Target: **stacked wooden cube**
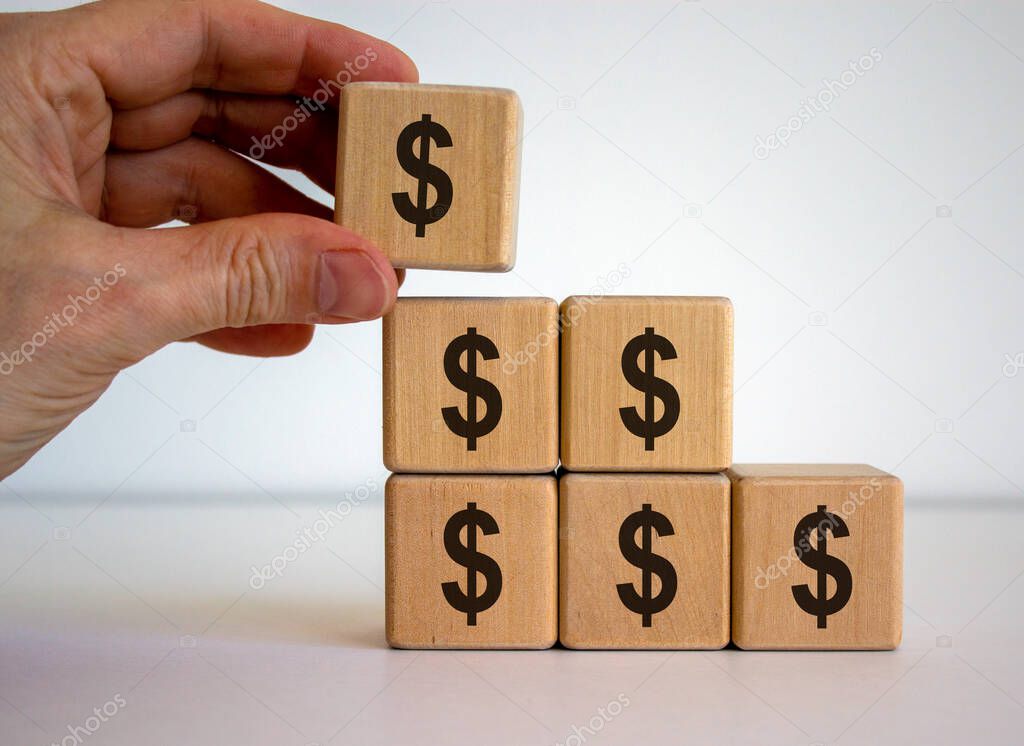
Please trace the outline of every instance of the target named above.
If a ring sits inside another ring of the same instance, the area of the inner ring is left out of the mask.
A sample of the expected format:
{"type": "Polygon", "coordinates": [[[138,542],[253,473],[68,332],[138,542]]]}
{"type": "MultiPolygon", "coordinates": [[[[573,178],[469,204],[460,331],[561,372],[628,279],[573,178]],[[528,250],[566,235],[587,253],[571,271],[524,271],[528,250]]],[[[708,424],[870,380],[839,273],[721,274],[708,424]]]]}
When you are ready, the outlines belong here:
{"type": "MultiPolygon", "coordinates": [[[[384,461],[393,474],[386,486],[386,633],[391,646],[421,648],[547,648],[559,641],[569,648],[715,649],[733,642],[744,649],[889,649],[899,644],[902,626],[902,485],[896,477],[863,465],[732,465],[733,307],[726,298],[574,296],[559,305],[549,298],[402,298],[383,322],[384,461]]],[[[522,114],[517,96],[508,90],[359,82],[343,89],[340,117],[337,220],[377,241],[397,266],[470,271],[507,270],[514,264],[522,114]]]]}

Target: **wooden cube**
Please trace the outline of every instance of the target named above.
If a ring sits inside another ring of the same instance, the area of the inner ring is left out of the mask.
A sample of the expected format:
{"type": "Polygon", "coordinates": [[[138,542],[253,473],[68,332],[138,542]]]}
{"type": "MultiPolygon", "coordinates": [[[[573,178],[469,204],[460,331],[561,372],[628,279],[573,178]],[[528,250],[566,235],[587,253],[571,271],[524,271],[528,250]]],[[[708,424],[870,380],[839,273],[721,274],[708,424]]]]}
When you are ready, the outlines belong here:
{"type": "Polygon", "coordinates": [[[387,480],[385,501],[386,605],[386,634],[390,646],[403,648],[549,648],[557,638],[557,485],[554,476],[438,476],[394,475],[387,480]]]}
{"type": "Polygon", "coordinates": [[[898,478],[867,465],[813,465],[751,464],[734,466],[728,473],[733,483],[732,522],[732,638],[743,649],[892,649],[899,645],[902,633],[903,486],[898,478]]]}
{"type": "Polygon", "coordinates": [[[543,473],[553,471],[558,461],[558,304],[547,298],[401,298],[383,323],[383,391],[384,463],[393,472],[543,473]]]}
{"type": "Polygon", "coordinates": [[[515,264],[522,112],[518,96],[510,90],[470,87],[367,82],[349,84],[341,92],[335,220],[339,223],[373,240],[397,267],[490,271],[509,271],[515,264]]]}
{"type": "Polygon", "coordinates": [[[729,299],[705,297],[665,297],[575,296],[562,303],[562,342],[561,461],[570,471],[711,472],[724,470],[731,463],[732,435],[733,310],[729,299]]]}
{"type": "Polygon", "coordinates": [[[729,641],[730,483],[724,475],[675,475],[565,474],[560,480],[560,642],[569,648],[719,649],[729,641]]]}

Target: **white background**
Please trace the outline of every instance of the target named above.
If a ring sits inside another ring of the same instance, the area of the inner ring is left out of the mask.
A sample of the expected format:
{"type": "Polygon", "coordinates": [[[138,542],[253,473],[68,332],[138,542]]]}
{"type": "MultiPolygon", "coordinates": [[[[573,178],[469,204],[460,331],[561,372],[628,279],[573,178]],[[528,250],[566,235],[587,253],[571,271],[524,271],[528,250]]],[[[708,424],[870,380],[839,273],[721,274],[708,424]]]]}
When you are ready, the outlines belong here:
{"type": "Polygon", "coordinates": [[[587,745],[667,742],[796,744],[1017,743],[1024,725],[1024,587],[1022,411],[1024,372],[1005,364],[1024,351],[1024,256],[1020,202],[1024,138],[1024,7],[967,2],[831,3],[427,3],[414,2],[295,2],[289,7],[389,38],[415,58],[425,82],[506,86],[520,92],[527,116],[518,267],[506,276],[411,271],[404,293],[426,295],[568,295],[607,286],[609,274],[625,264],[630,276],[614,292],[726,295],[736,309],[736,460],[865,461],[899,474],[906,485],[904,644],[892,653],[600,652],[545,651],[532,653],[393,651],[384,644],[379,323],[320,330],[310,350],[292,359],[263,362],[175,345],[120,376],[100,402],[0,488],[0,742],[19,745],[56,743],[117,695],[128,704],[84,742],[89,746],[141,744],[563,744],[623,695],[631,704],[585,739],[587,745]],[[754,147],[872,48],[883,58],[767,158],[755,158],[754,147]],[[250,578],[339,502],[355,507],[318,543],[257,590],[250,578]]]}
{"type": "MultiPolygon", "coordinates": [[[[1024,219],[1020,204],[1024,135],[1024,16],[1019,6],[966,3],[719,4],[694,2],[612,3],[309,2],[284,5],[389,39],[414,57],[424,82],[503,86],[520,92],[526,115],[518,266],[506,275],[412,271],[402,293],[413,295],[547,295],[557,299],[603,286],[621,263],[631,274],[613,293],[725,295],[734,301],[736,322],[735,461],[865,461],[903,476],[909,499],[1022,497],[1024,462],[1020,457],[1024,376],[1005,377],[1004,364],[1024,350],[1024,219]],[[755,157],[754,144],[797,116],[805,102],[874,48],[882,58],[765,160],[755,157]]],[[[224,356],[190,344],[174,345],[122,375],[101,401],[4,485],[20,493],[82,491],[104,497],[117,490],[166,492],[184,499],[251,488],[328,490],[359,482],[381,469],[380,323],[319,330],[311,349],[292,359],[266,361],[224,356]]]]}

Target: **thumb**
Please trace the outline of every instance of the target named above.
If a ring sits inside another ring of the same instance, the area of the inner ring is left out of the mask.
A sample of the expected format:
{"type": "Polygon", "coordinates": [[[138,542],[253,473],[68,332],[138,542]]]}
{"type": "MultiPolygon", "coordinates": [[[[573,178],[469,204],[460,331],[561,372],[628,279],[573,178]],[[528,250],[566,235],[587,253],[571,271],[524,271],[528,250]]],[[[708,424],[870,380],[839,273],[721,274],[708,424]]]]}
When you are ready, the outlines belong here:
{"type": "Polygon", "coordinates": [[[149,323],[157,345],[217,329],[286,323],[337,323],[378,318],[393,305],[398,285],[395,272],[386,257],[365,238],[325,220],[294,214],[261,214],[180,228],[129,232],[145,254],[139,285],[151,310],[149,323]]]}

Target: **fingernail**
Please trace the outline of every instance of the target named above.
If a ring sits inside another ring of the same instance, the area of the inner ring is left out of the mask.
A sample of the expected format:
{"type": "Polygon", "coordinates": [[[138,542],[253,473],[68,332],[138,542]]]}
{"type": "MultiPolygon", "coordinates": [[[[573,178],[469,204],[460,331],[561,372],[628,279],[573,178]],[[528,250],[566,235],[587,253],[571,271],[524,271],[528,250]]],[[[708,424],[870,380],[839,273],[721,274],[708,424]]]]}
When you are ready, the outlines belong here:
{"type": "Polygon", "coordinates": [[[377,266],[365,252],[355,249],[329,251],[322,254],[319,287],[319,309],[321,313],[330,316],[361,320],[374,319],[381,315],[389,298],[389,291],[386,279],[377,266]]]}

